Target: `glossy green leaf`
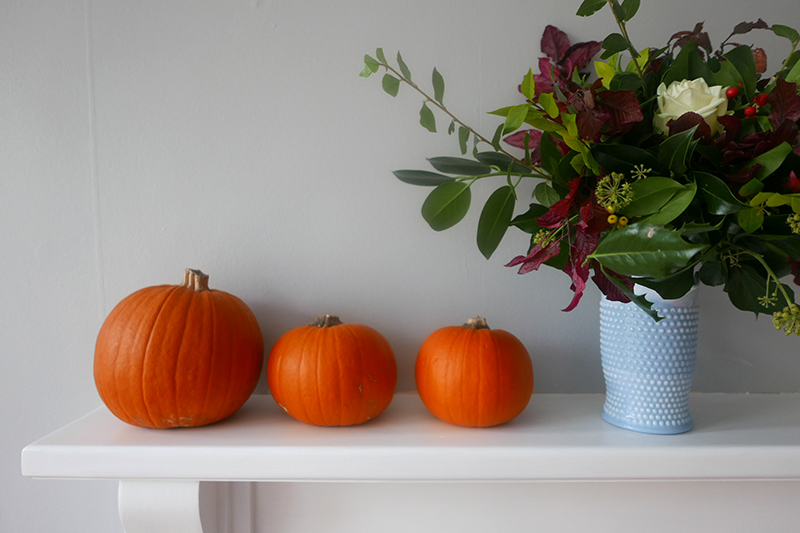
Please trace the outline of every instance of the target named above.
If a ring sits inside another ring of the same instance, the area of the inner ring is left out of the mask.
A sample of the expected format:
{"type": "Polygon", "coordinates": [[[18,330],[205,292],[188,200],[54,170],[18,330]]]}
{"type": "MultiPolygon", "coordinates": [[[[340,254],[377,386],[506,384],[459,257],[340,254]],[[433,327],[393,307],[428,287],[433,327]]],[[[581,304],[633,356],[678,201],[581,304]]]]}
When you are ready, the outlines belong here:
{"type": "Polygon", "coordinates": [[[679,299],[688,293],[695,283],[694,268],[692,266],[683,269],[676,274],[660,280],[655,280],[647,278],[636,278],[636,283],[655,290],[663,299],[679,299]]]}
{"type": "Polygon", "coordinates": [[[734,48],[723,55],[727,60],[737,71],[744,86],[745,94],[749,101],[755,92],[756,88],[755,84],[758,76],[756,68],[755,60],[752,49],[748,46],[742,45],[734,48]]]}
{"type": "Polygon", "coordinates": [[[727,278],[726,265],[720,261],[706,261],[701,267],[698,272],[698,279],[705,284],[709,286],[716,286],[724,284],[727,278]]]}
{"type": "Polygon", "coordinates": [[[738,223],[745,232],[752,233],[760,229],[764,221],[764,213],[762,209],[758,208],[749,208],[738,212],[738,223]]]}
{"type": "Polygon", "coordinates": [[[534,195],[537,201],[542,205],[549,208],[561,199],[560,195],[550,186],[545,182],[541,182],[534,188],[534,195]]]}
{"type": "Polygon", "coordinates": [[[597,144],[592,147],[592,152],[595,158],[602,167],[609,171],[618,172],[628,174],[632,171],[634,166],[642,165],[656,172],[659,166],[658,160],[649,152],[638,147],[622,144],[597,144]]]}
{"type": "Polygon", "coordinates": [[[451,174],[461,176],[476,176],[488,174],[492,172],[491,167],[477,161],[469,159],[445,156],[428,158],[429,163],[437,170],[446,174],[451,174]]]}
{"type": "Polygon", "coordinates": [[[529,234],[536,234],[541,228],[536,220],[543,216],[548,212],[548,208],[537,203],[531,203],[528,210],[524,213],[519,215],[512,220],[510,224],[529,234]]]}
{"type": "Polygon", "coordinates": [[[382,86],[386,93],[390,94],[391,96],[396,97],[399,91],[400,80],[388,73],[383,76],[382,82],[382,86]]]}
{"type": "Polygon", "coordinates": [[[397,61],[400,68],[402,74],[404,78],[410,82],[412,80],[410,71],[403,59],[399,51],[398,50],[397,57],[397,61]]]}
{"type": "Polygon", "coordinates": [[[637,225],[641,224],[653,226],[663,226],[670,223],[678,217],[688,208],[695,196],[697,191],[697,184],[692,182],[677,190],[670,200],[656,213],[646,218],[637,225]]]}
{"type": "Polygon", "coordinates": [[[773,32],[778,36],[786,38],[790,40],[793,44],[798,42],[800,39],[800,35],[797,30],[787,26],[776,24],[775,23],[772,27],[773,32]]]}
{"type": "Polygon", "coordinates": [[[669,169],[673,175],[681,175],[686,172],[687,168],[686,160],[690,160],[693,146],[692,138],[697,127],[693,128],[669,137],[660,144],[658,150],[658,161],[664,167],[669,169]]]}
{"type": "Polygon", "coordinates": [[[428,107],[426,102],[423,102],[422,108],[420,110],[420,124],[430,132],[435,133],[436,131],[436,124],[435,117],[433,113],[428,107]]]}
{"type": "Polygon", "coordinates": [[[497,189],[488,199],[480,215],[477,233],[477,243],[479,250],[488,260],[501,242],[507,230],[512,219],[515,202],[514,189],[510,186],[504,186],[497,189]]]}
{"type": "Polygon", "coordinates": [[[628,21],[632,19],[638,11],[640,4],[640,0],[624,0],[622,4],[622,9],[625,14],[625,21],[628,21]]]}
{"type": "Polygon", "coordinates": [[[630,43],[619,33],[611,33],[602,41],[602,48],[607,51],[607,53],[611,54],[624,51],[628,49],[630,43]]]}
{"type": "Polygon", "coordinates": [[[432,77],[432,83],[434,90],[434,99],[439,103],[443,105],[443,99],[445,88],[445,84],[444,80],[442,76],[434,66],[432,77]]]}
{"type": "Polygon", "coordinates": [[[422,216],[434,231],[440,231],[450,228],[462,220],[469,210],[471,199],[471,191],[468,183],[453,181],[438,185],[428,196],[422,206],[422,216]]]}
{"type": "Polygon", "coordinates": [[[584,0],[578,10],[576,14],[578,16],[589,16],[593,14],[601,9],[606,5],[607,1],[605,0],[584,0]]]}
{"type": "Polygon", "coordinates": [[[683,189],[683,185],[670,178],[656,176],[652,176],[632,183],[631,188],[633,192],[633,199],[630,204],[620,211],[627,217],[646,216],[655,213],[665,205],[679,190],[683,189]]]}
{"type": "Polygon", "coordinates": [[[437,186],[443,183],[454,181],[454,178],[433,172],[422,170],[407,170],[406,169],[393,171],[393,174],[400,180],[411,185],[424,186],[437,186]]]}
{"type": "Polygon", "coordinates": [[[696,41],[691,41],[683,47],[665,74],[662,80],[668,87],[674,81],[693,80],[699,78],[704,78],[709,85],[713,85],[714,79],[713,75],[711,71],[698,50],[698,46],[696,41]]]}
{"type": "Polygon", "coordinates": [[[778,169],[782,165],[786,158],[792,151],[792,147],[787,141],[768,151],[752,159],[745,167],[749,168],[755,165],[762,165],[754,172],[753,179],[762,181],[778,169]]]}
{"type": "Polygon", "coordinates": [[[602,240],[593,254],[588,257],[594,259],[607,268],[623,276],[646,277],[657,279],[667,278],[685,267],[694,255],[706,249],[705,245],[692,244],[682,239],[679,232],[665,228],[646,226],[639,224],[632,224],[612,232],[602,240]]]}
{"type": "Polygon", "coordinates": [[[724,215],[734,213],[747,208],[747,205],[738,200],[733,193],[723,181],[717,177],[708,173],[696,172],[692,175],[701,193],[702,197],[706,204],[709,213],[717,215],[724,215]]]}

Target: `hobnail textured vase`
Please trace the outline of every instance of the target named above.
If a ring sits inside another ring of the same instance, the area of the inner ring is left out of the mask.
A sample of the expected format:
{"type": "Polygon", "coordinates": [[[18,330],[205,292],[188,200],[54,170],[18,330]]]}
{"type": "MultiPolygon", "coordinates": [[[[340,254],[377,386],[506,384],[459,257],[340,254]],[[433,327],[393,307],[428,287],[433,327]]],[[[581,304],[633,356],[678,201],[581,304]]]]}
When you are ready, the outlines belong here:
{"type": "Polygon", "coordinates": [[[699,310],[696,286],[679,300],[664,300],[656,292],[637,285],[634,290],[647,298],[664,318],[658,323],[634,304],[609,301],[603,298],[600,305],[600,341],[602,365],[606,384],[606,399],[602,415],[607,422],[622,428],[649,434],[677,434],[692,430],[693,423],[689,410],[689,394],[696,361],[699,310]]]}

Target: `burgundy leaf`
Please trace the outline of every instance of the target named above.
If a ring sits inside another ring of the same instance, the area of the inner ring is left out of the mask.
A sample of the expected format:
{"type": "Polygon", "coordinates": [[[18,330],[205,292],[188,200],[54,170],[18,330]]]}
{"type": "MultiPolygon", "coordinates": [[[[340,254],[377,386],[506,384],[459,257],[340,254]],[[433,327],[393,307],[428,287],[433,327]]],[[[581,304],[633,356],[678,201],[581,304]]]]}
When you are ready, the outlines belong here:
{"type": "Polygon", "coordinates": [[[786,119],[796,123],[800,117],[800,95],[797,94],[797,84],[788,82],[781,78],[777,78],[776,86],[768,95],[767,103],[771,105],[769,117],[770,124],[777,129],[786,119]]]}
{"type": "Polygon", "coordinates": [[[704,23],[702,22],[698,22],[692,31],[682,31],[675,34],[670,38],[670,43],[675,40],[674,46],[677,47],[682,48],[691,42],[697,42],[698,46],[706,50],[709,54],[713,51],[708,34],[702,31],[704,23]]]}
{"type": "Polygon", "coordinates": [[[594,192],[593,192],[590,198],[584,201],[579,212],[580,218],[578,224],[579,229],[584,232],[591,235],[596,235],[601,233],[610,229],[611,225],[608,221],[608,213],[606,209],[598,204],[594,192]]]}
{"type": "Polygon", "coordinates": [[[710,142],[712,138],[711,128],[701,115],[693,112],[687,112],[679,117],[668,122],[670,136],[689,130],[697,126],[693,139],[702,139],[710,142]]]}
{"type": "Polygon", "coordinates": [[[591,41],[576,44],[570,47],[561,63],[564,75],[568,77],[572,76],[573,71],[577,69],[579,71],[586,67],[596,54],[600,51],[602,43],[597,41],[591,41]]]}
{"type": "Polygon", "coordinates": [[[548,212],[536,220],[540,227],[550,229],[558,227],[562,225],[564,220],[568,217],[578,189],[581,183],[581,178],[573,178],[569,183],[570,191],[565,197],[551,206],[548,212]]]}
{"type": "Polygon", "coordinates": [[[570,42],[568,36],[564,32],[552,25],[547,25],[544,31],[541,42],[541,51],[558,64],[562,61],[570,47],[570,42]]]}
{"type": "Polygon", "coordinates": [[[575,235],[575,239],[570,249],[570,258],[564,270],[572,279],[571,289],[575,292],[573,298],[568,307],[562,310],[566,312],[573,310],[578,304],[584,292],[590,272],[589,264],[586,259],[596,248],[599,241],[599,235],[590,235],[578,230],[575,235]]]}
{"type": "Polygon", "coordinates": [[[736,25],[733,30],[729,37],[734,35],[747,33],[754,29],[770,29],[770,26],[760,18],[755,22],[742,22],[736,25]]]}
{"type": "Polygon", "coordinates": [[[530,150],[538,149],[542,133],[541,131],[533,129],[528,129],[526,130],[522,130],[508,136],[503,139],[506,143],[517,148],[524,149],[525,140],[525,135],[529,134],[528,146],[530,150]]]}
{"type": "MultiPolygon", "coordinates": [[[[592,277],[592,280],[609,301],[615,301],[623,303],[628,303],[631,301],[609,278],[602,270],[595,268],[595,273],[592,277]]],[[[617,277],[616,278],[632,291],[634,283],[630,279],[617,277]]]]}
{"type": "Polygon", "coordinates": [[[543,249],[540,244],[536,244],[528,256],[517,256],[504,266],[511,267],[521,265],[518,274],[524,274],[538,270],[546,261],[556,256],[560,253],[560,240],[551,242],[546,246],[543,249]]]}
{"type": "Polygon", "coordinates": [[[612,122],[608,125],[613,129],[616,129],[624,125],[634,123],[641,121],[644,117],[638,102],[634,91],[624,90],[620,91],[605,91],[597,93],[597,97],[603,105],[610,113],[612,122]]]}
{"type": "Polygon", "coordinates": [[[800,285],[800,262],[795,261],[789,258],[786,258],[790,265],[791,271],[793,276],[793,280],[796,285],[800,285]]]}
{"type": "Polygon", "coordinates": [[[794,171],[791,171],[788,178],[787,182],[783,186],[788,189],[790,193],[800,193],[800,180],[794,171]]]}

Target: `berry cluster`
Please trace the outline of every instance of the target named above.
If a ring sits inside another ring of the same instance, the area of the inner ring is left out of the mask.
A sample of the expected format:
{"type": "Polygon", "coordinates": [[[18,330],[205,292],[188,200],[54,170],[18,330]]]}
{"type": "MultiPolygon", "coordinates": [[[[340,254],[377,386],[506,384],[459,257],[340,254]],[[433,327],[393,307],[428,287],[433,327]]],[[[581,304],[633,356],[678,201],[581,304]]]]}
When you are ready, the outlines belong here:
{"type": "MultiPolygon", "coordinates": [[[[764,93],[756,95],[752,103],[744,108],[744,114],[746,118],[752,118],[758,113],[758,109],[766,104],[768,99],[768,95],[764,93]]],[[[726,91],[726,98],[731,99],[736,98],[739,94],[739,88],[735,87],[729,87],[726,91]]]]}

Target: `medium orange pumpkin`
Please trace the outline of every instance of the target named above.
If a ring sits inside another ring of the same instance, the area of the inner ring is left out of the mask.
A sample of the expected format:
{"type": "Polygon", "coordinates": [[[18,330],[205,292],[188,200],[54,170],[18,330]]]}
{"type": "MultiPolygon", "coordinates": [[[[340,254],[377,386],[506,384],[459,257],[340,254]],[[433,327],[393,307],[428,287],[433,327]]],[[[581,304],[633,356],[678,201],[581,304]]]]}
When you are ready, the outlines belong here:
{"type": "Polygon", "coordinates": [[[103,401],[113,414],[129,424],[151,428],[192,427],[214,423],[230,416],[240,408],[254,391],[261,374],[264,352],[263,339],[257,320],[245,303],[234,295],[208,288],[208,276],[199,271],[186,269],[182,285],[163,285],[144,288],[123,299],[110,313],[100,330],[95,349],[94,374],[96,386],[103,401]]]}
{"type": "Polygon", "coordinates": [[[523,411],[529,402],[533,389],[533,371],[530,356],[523,344],[514,335],[502,330],[491,330],[483,318],[470,319],[464,326],[450,326],[435,331],[424,342],[416,360],[415,375],[418,394],[427,408],[437,417],[451,424],[472,427],[488,427],[504,423],[514,418],[523,411]]]}
{"type": "Polygon", "coordinates": [[[310,325],[295,328],[282,335],[271,349],[267,363],[267,377],[272,397],[284,411],[296,419],[308,424],[320,426],[347,426],[363,423],[381,414],[389,405],[393,397],[397,379],[397,367],[392,348],[381,334],[368,326],[355,324],[343,324],[336,316],[326,315],[310,325]]]}

